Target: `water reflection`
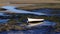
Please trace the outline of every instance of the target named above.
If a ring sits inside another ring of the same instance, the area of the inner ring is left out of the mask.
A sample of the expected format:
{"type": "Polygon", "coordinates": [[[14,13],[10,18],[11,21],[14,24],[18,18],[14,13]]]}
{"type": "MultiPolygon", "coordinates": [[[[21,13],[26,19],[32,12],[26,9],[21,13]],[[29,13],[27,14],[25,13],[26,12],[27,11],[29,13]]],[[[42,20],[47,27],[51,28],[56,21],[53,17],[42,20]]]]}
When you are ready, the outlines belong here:
{"type": "Polygon", "coordinates": [[[49,14],[58,14],[59,16],[60,12],[60,8],[39,8],[41,9],[30,10],[33,12],[39,12],[49,14]]]}
{"type": "Polygon", "coordinates": [[[47,8],[43,8],[35,10],[28,11],[15,9],[17,7],[13,6],[4,6],[1,8],[4,8],[13,13],[17,13],[28,14],[40,15],[52,16],[57,15],[59,16],[60,14],[60,10],[58,9],[47,8]]]}
{"type": "Polygon", "coordinates": [[[6,23],[10,20],[8,19],[0,19],[0,24],[5,23],[6,23]]]}
{"type": "MultiPolygon", "coordinates": [[[[48,20],[44,21],[44,23],[40,25],[37,26],[37,28],[40,28],[40,29],[22,30],[22,31],[17,31],[17,30],[14,30],[14,31],[3,31],[3,32],[0,32],[0,33],[2,33],[2,34],[5,33],[5,34],[8,33],[9,34],[13,33],[13,34],[16,33],[16,34],[19,33],[19,34],[22,34],[23,33],[23,34],[27,34],[28,33],[28,34],[33,34],[34,33],[34,34],[37,34],[38,31],[38,34],[40,33],[41,34],[42,33],[42,34],[51,33],[49,32],[51,30],[51,27],[50,26],[55,26],[57,24],[53,22],[49,21],[48,20]],[[42,26],[42,27],[41,27],[42,26]]],[[[2,20],[2,21],[0,20],[2,22],[6,21],[6,20],[2,20]]],[[[36,26],[35,26],[36,27],[36,26]]]]}
{"type": "Polygon", "coordinates": [[[41,15],[47,15],[45,13],[41,13],[35,12],[31,12],[23,10],[14,9],[17,7],[11,6],[4,6],[1,8],[4,8],[13,13],[26,13],[30,14],[41,15]]]}

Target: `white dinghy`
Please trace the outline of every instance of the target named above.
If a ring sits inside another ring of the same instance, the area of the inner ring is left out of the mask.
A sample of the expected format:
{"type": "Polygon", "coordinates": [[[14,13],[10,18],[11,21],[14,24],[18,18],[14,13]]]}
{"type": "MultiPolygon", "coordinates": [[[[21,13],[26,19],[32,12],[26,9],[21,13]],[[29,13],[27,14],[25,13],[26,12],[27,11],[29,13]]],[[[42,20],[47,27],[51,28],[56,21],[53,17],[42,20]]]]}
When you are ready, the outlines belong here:
{"type": "Polygon", "coordinates": [[[29,23],[31,21],[44,21],[44,19],[40,19],[28,18],[29,23]]]}
{"type": "Polygon", "coordinates": [[[28,22],[27,20],[28,24],[29,22],[28,27],[31,27],[39,25],[43,23],[44,19],[38,19],[28,18],[28,22]]]}

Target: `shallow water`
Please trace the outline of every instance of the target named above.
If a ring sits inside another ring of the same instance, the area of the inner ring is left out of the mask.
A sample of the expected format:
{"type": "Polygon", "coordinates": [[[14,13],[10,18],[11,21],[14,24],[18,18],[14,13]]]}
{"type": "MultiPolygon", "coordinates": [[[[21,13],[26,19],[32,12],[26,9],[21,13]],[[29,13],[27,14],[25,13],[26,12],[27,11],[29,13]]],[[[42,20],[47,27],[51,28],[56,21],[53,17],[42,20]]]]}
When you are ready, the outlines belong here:
{"type": "MultiPolygon", "coordinates": [[[[44,23],[40,25],[39,25],[36,27],[40,29],[36,29],[26,30],[17,31],[17,30],[6,31],[0,32],[0,34],[48,34],[52,32],[50,32],[52,28],[53,31],[53,28],[52,27],[56,25],[54,22],[51,22],[47,20],[48,21],[44,21],[44,23]]],[[[4,20],[0,21],[3,22],[4,22],[4,20]]],[[[5,21],[6,21],[6,20],[5,19],[5,21]]]]}
{"type": "MultiPolygon", "coordinates": [[[[9,31],[7,32],[8,31],[0,32],[0,34],[51,34],[51,29],[53,30],[53,28],[50,27],[50,26],[54,26],[55,24],[54,22],[51,22],[47,20],[47,21],[44,21],[44,23],[41,25],[40,26],[48,26],[48,27],[44,27],[42,29],[26,30],[25,31],[9,31]]],[[[42,15],[40,13],[44,13],[47,14],[49,16],[48,14],[52,15],[52,14],[50,14],[51,12],[50,11],[53,11],[51,9],[43,9],[43,10],[32,10],[33,12],[27,12],[27,11],[21,10],[21,11],[20,10],[16,10],[16,9],[11,9],[12,7],[9,7],[9,8],[7,7],[9,10],[14,12],[14,11],[17,12],[18,11],[18,13],[31,13],[32,14],[42,15]],[[40,13],[37,12],[40,12],[40,13]],[[11,10],[10,9],[11,9],[11,10]],[[48,11],[49,11],[49,12],[48,11]]],[[[7,22],[8,20],[2,20],[0,19],[0,23],[4,23],[7,22]]],[[[53,33],[52,34],[56,34],[55,32],[53,33]]],[[[0,15],[3,15],[3,14],[0,14],[0,15]]],[[[59,13],[58,15],[60,15],[59,13]]],[[[14,7],[13,8],[14,8],[14,7]]],[[[39,27],[39,26],[38,26],[39,27]]]]}

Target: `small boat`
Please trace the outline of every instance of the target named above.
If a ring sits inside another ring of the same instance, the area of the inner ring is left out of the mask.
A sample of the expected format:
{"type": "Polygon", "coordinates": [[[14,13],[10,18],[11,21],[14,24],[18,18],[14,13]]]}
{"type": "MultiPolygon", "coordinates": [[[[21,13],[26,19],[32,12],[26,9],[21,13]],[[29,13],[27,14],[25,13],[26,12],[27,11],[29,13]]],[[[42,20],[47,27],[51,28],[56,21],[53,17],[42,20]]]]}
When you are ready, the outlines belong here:
{"type": "Polygon", "coordinates": [[[44,19],[40,19],[28,18],[28,22],[27,20],[28,24],[28,27],[31,27],[39,25],[43,23],[44,19]]]}
{"type": "Polygon", "coordinates": [[[29,22],[34,21],[43,21],[45,19],[38,19],[28,18],[28,20],[29,22]]]}

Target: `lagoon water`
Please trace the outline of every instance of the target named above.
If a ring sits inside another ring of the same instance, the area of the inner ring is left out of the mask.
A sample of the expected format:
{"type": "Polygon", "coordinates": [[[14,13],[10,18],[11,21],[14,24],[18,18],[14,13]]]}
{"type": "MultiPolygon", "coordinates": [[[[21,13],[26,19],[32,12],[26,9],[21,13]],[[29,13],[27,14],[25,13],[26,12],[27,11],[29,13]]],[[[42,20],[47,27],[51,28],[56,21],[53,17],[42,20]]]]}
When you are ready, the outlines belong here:
{"type": "MultiPolygon", "coordinates": [[[[39,26],[38,27],[42,28],[40,29],[34,29],[21,31],[15,31],[17,30],[13,31],[10,31],[6,32],[8,31],[0,32],[0,34],[57,34],[54,32],[55,33],[51,33],[51,30],[54,30],[52,27],[56,25],[56,23],[48,21],[47,19],[46,22],[45,20],[43,24],[39,26]],[[43,27],[39,27],[41,26],[43,27]]],[[[36,12],[40,12],[41,13],[42,12],[43,14],[45,10],[45,14],[46,12],[48,15],[48,10],[49,12],[53,10],[48,9],[44,9],[42,10],[33,10],[31,11],[36,11],[33,13],[38,14],[40,13],[36,13],[36,12]]],[[[5,23],[9,20],[2,19],[4,20],[0,19],[0,23],[5,23]]],[[[10,10],[13,11],[20,11],[18,10],[12,9],[14,10],[10,10]]],[[[1,12],[0,15],[3,15],[1,12]]],[[[11,8],[10,7],[10,9],[11,9],[11,8]]],[[[22,12],[22,11],[21,10],[21,12],[22,12]]],[[[26,11],[25,12],[26,14],[26,11]]],[[[28,12],[27,11],[27,13],[28,13],[28,12]]]]}

